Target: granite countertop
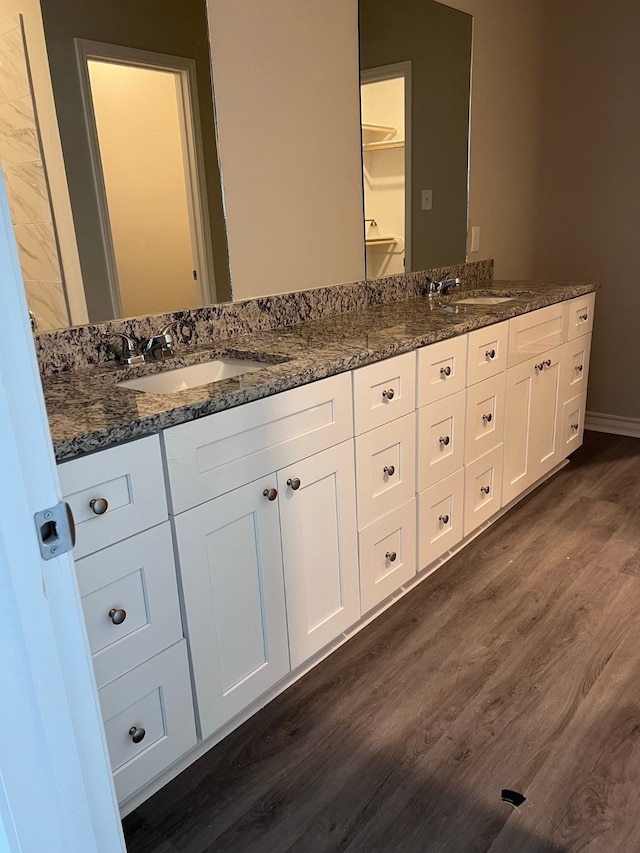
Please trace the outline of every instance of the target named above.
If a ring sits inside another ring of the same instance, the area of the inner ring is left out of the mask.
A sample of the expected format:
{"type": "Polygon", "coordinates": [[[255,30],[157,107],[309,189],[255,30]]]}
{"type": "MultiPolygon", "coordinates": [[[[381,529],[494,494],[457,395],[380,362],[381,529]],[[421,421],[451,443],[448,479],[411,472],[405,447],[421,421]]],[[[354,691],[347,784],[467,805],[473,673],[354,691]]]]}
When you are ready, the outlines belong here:
{"type": "Polygon", "coordinates": [[[212,339],[209,346],[178,351],[175,357],[158,365],[129,368],[119,366],[97,367],[44,377],[43,386],[56,458],[60,462],[88,452],[105,448],[179,424],[399,354],[595,290],[596,284],[495,281],[469,289],[457,290],[443,299],[413,298],[284,327],[225,339],[212,339]],[[264,369],[184,391],[159,395],[139,392],[117,386],[122,380],[209,360],[223,354],[266,361],[264,369]],[[511,301],[489,306],[461,306],[454,303],[469,295],[509,296],[511,301]]]}

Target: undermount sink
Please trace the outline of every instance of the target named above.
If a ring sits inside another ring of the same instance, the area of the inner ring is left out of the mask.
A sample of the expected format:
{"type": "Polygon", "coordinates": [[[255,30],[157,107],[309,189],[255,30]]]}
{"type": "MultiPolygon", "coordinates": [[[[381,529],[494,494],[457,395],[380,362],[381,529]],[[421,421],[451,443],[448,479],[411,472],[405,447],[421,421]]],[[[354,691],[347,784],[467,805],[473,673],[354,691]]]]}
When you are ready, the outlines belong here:
{"type": "Polygon", "coordinates": [[[156,394],[169,394],[201,386],[262,369],[269,365],[265,363],[252,360],[223,357],[207,362],[170,370],[134,379],[126,380],[118,383],[119,386],[141,392],[156,394]]]}
{"type": "Polygon", "coordinates": [[[463,299],[455,300],[454,304],[461,305],[496,305],[508,301],[512,301],[513,297],[478,296],[468,297],[463,299]]]}

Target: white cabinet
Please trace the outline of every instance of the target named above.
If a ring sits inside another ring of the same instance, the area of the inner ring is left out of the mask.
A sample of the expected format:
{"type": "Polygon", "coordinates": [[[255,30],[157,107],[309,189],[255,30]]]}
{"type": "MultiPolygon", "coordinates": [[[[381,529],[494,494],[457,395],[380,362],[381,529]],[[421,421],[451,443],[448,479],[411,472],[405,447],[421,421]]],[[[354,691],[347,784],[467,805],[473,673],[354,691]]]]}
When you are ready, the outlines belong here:
{"type": "Polygon", "coordinates": [[[360,604],[357,549],[353,444],[351,440],[295,463],[277,473],[279,497],[290,653],[292,669],[297,667],[352,625],[360,616],[360,604]]]}
{"type": "Polygon", "coordinates": [[[183,634],[172,541],[168,520],[163,468],[158,435],[148,437],[60,464],[58,470],[65,499],[71,506],[76,521],[77,543],[74,552],[79,587],[119,803],[139,790],[197,743],[189,668],[183,634]]]}
{"type": "Polygon", "coordinates": [[[467,536],[485,522],[501,508],[503,453],[502,445],[482,456],[465,466],[464,519],[464,535],[467,536]]]}
{"type": "Polygon", "coordinates": [[[509,321],[509,347],[507,365],[510,368],[544,353],[568,340],[568,330],[570,310],[570,302],[561,302],[556,304],[517,316],[509,321]]]}
{"type": "Polygon", "coordinates": [[[595,303],[595,293],[590,293],[584,296],[572,299],[568,303],[568,338],[570,341],[591,333],[593,325],[593,318],[595,303]]]}
{"type": "Polygon", "coordinates": [[[201,736],[205,739],[289,672],[289,663],[278,501],[269,499],[269,490],[275,487],[275,476],[269,476],[195,507],[175,518],[175,530],[181,570],[183,596],[201,736]]]}
{"type": "Polygon", "coordinates": [[[502,372],[467,388],[465,451],[465,463],[469,464],[484,454],[496,448],[502,443],[504,434],[505,408],[505,373],[502,372]]]}
{"type": "Polygon", "coordinates": [[[509,321],[504,321],[470,332],[468,336],[467,381],[468,387],[505,371],[507,363],[509,321]]]}
{"type": "Polygon", "coordinates": [[[416,357],[414,351],[402,355],[366,366],[353,371],[354,423],[356,436],[360,434],[402,417],[412,412],[415,407],[415,393],[416,357]]]}
{"type": "Polygon", "coordinates": [[[586,392],[565,402],[562,407],[562,411],[560,429],[560,439],[561,453],[563,457],[571,453],[583,444],[584,423],[586,404],[586,392]]]}
{"type": "Polygon", "coordinates": [[[292,668],[296,668],[351,626],[360,616],[356,523],[351,376],[343,374],[165,431],[165,443],[188,636],[201,734],[205,739],[272,687],[292,668]]]}
{"type": "Polygon", "coordinates": [[[454,473],[418,495],[418,567],[423,569],[447,551],[459,543],[463,536],[464,502],[464,469],[460,468],[454,473]]]}
{"type": "Polygon", "coordinates": [[[358,535],[359,549],[361,601],[362,613],[366,613],[394,592],[416,574],[416,501],[413,499],[360,530],[358,535]]]}
{"type": "Polygon", "coordinates": [[[559,432],[561,411],[560,384],[562,347],[557,347],[507,371],[504,476],[502,501],[504,506],[554,467],[562,459],[559,432]]]}
{"type": "Polygon", "coordinates": [[[464,460],[465,438],[465,390],[418,409],[418,490],[422,491],[462,467],[464,460]]]}
{"type": "Polygon", "coordinates": [[[426,346],[418,350],[417,406],[422,407],[457,392],[464,390],[466,379],[467,353],[467,335],[462,335],[426,346]]]}

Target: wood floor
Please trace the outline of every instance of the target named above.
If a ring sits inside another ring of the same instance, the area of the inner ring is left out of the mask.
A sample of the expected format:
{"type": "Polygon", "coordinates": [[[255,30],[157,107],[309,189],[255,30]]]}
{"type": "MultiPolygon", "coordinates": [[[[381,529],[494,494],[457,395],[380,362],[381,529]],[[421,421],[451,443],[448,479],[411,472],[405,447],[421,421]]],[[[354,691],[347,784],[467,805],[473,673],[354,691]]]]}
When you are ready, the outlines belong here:
{"type": "Polygon", "coordinates": [[[358,851],[530,853],[534,851],[640,852],[640,440],[589,432],[570,464],[426,581],[127,818],[124,828],[130,853],[200,853],[204,851],[251,853],[358,851]],[[500,799],[503,787],[523,793],[527,799],[518,811],[500,799]]]}

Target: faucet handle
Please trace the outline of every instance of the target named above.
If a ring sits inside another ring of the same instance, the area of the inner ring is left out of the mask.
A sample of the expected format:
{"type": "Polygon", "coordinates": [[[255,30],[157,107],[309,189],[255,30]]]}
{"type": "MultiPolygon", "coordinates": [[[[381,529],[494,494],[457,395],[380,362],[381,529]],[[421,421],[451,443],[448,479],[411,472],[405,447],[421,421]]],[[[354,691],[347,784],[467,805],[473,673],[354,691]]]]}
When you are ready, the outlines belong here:
{"type": "Polygon", "coordinates": [[[139,346],[137,341],[131,337],[123,333],[115,332],[114,335],[122,338],[124,344],[122,352],[119,358],[120,363],[131,366],[141,364],[143,364],[145,360],[144,354],[139,351],[139,346]]]}

